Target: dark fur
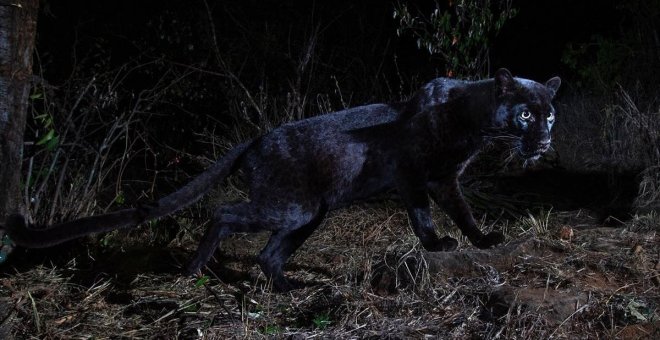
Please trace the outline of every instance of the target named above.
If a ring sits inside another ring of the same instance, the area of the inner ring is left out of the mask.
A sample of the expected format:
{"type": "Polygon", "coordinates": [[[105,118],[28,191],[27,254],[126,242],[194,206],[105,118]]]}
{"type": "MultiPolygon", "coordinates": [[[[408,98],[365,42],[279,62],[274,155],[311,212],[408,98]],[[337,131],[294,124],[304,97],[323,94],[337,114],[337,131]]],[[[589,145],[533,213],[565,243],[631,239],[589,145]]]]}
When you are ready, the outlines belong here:
{"type": "Polygon", "coordinates": [[[223,239],[235,232],[272,231],[272,236],[258,257],[261,268],[279,290],[292,288],[283,275],[283,267],[288,258],[317,228],[328,211],[389,189],[396,189],[406,206],[413,229],[424,248],[430,251],[454,250],[458,243],[450,237],[438,238],[429,208],[429,196],[444,208],[470,242],[481,249],[503,242],[503,235],[494,231],[485,236],[478,228],[460,189],[458,178],[475,154],[492,139],[509,139],[524,158],[534,159],[549,148],[551,123],[547,118],[553,111],[551,101],[560,83],[559,78],[553,78],[544,85],[524,79],[513,78],[507,69],[497,71],[494,79],[473,82],[439,78],[428,83],[410,101],[395,105],[379,104],[359,107],[286,124],[251,142],[236,147],[205,172],[178,191],[158,201],[155,205],[123,210],[108,214],[89,217],[43,229],[27,228],[23,217],[15,215],[8,219],[7,226],[10,235],[17,244],[30,247],[45,247],[91,233],[134,226],[142,221],[167,215],[199,199],[215,183],[240,168],[246,176],[250,191],[249,201],[219,207],[188,268],[189,273],[200,271],[223,239]]]}

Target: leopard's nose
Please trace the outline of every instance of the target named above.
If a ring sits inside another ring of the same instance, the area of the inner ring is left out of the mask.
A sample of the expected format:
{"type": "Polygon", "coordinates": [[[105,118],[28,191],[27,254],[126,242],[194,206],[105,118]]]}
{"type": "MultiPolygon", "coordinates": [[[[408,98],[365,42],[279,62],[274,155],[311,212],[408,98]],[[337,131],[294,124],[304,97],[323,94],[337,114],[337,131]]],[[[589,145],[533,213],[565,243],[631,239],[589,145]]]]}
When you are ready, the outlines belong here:
{"type": "Polygon", "coordinates": [[[537,146],[539,150],[545,151],[550,148],[551,139],[548,138],[548,139],[543,140],[538,142],[537,146]]]}

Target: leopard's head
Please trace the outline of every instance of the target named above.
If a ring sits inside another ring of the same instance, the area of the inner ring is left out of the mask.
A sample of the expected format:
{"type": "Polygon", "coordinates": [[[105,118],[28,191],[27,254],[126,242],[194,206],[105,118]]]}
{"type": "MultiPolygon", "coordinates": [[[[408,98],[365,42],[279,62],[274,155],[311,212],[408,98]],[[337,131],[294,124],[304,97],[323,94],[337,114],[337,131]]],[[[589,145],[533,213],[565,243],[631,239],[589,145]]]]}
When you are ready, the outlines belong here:
{"type": "Polygon", "coordinates": [[[551,130],[555,121],[555,110],[551,102],[560,86],[561,82],[560,77],[553,77],[543,84],[531,80],[513,77],[507,69],[499,69],[495,75],[495,108],[493,125],[498,133],[497,137],[511,141],[514,148],[524,159],[536,160],[544,153],[549,150],[551,143],[551,130]]]}

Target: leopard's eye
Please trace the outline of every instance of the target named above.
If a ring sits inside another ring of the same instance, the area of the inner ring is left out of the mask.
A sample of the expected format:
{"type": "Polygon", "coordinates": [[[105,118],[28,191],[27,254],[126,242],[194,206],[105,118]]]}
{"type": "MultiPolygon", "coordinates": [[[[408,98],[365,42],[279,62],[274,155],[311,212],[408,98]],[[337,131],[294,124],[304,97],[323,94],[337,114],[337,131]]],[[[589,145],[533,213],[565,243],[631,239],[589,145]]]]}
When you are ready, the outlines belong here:
{"type": "Polygon", "coordinates": [[[555,116],[554,112],[551,111],[548,115],[547,119],[549,122],[553,122],[555,118],[555,116]]]}
{"type": "Polygon", "coordinates": [[[531,118],[531,113],[529,111],[525,110],[520,113],[520,118],[524,120],[527,120],[531,118]]]}

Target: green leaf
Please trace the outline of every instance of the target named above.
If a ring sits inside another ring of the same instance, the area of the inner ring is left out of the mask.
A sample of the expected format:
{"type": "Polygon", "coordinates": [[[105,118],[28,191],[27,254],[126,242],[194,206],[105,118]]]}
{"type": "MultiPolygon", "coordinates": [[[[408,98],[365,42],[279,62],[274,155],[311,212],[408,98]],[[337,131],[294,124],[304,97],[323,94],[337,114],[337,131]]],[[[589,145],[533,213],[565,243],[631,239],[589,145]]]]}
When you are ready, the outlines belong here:
{"type": "Polygon", "coordinates": [[[321,313],[323,314],[316,315],[316,316],[312,321],[317,328],[321,330],[325,329],[331,322],[329,316],[325,313],[321,313]]]}
{"type": "Polygon", "coordinates": [[[114,200],[115,203],[120,205],[125,203],[125,196],[123,192],[124,191],[119,191],[121,192],[118,192],[114,200]]]}
{"type": "Polygon", "coordinates": [[[36,145],[42,145],[46,143],[52,139],[55,135],[55,130],[51,129],[48,133],[37,142],[36,145]]]}
{"type": "Polygon", "coordinates": [[[195,284],[195,287],[198,288],[204,285],[210,280],[208,276],[204,275],[198,279],[195,284]]]}
{"type": "Polygon", "coordinates": [[[59,143],[59,136],[55,136],[55,137],[51,139],[47,142],[45,147],[46,147],[47,150],[52,152],[54,150],[58,147],[59,143]]]}
{"type": "Polygon", "coordinates": [[[263,334],[270,335],[276,335],[282,332],[279,326],[277,325],[266,325],[263,330],[263,334]]]}

